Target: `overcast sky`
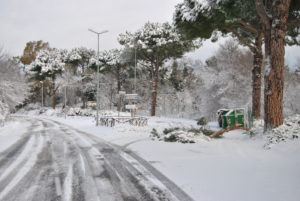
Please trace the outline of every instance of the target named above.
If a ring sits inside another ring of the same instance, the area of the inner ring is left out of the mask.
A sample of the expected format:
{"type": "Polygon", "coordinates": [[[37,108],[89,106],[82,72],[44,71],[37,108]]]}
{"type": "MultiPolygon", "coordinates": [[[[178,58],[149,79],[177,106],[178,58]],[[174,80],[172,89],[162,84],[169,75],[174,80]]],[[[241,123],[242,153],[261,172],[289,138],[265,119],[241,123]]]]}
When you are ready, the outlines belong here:
{"type": "MultiPolygon", "coordinates": [[[[0,0],[0,44],[6,51],[12,55],[21,55],[27,41],[40,40],[49,42],[51,47],[71,49],[75,47],[81,47],[96,48],[96,35],[88,31],[88,27],[98,31],[105,30],[109,30],[109,32],[102,35],[100,39],[100,50],[118,47],[117,38],[118,34],[125,32],[127,30],[132,32],[144,25],[146,21],[157,22],[172,22],[172,16],[176,5],[184,0],[0,0]]],[[[203,60],[212,55],[218,49],[218,44],[214,44],[207,42],[195,53],[191,56],[203,60]]],[[[286,56],[290,65],[296,65],[296,57],[300,57],[300,47],[295,48],[288,48],[286,56]]]]}

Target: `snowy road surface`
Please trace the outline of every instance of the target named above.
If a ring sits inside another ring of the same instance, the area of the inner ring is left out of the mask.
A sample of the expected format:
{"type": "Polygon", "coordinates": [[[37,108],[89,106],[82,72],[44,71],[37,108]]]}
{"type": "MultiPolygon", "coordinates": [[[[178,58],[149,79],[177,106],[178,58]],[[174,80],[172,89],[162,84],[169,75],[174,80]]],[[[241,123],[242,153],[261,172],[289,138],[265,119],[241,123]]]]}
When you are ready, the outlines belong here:
{"type": "Polygon", "coordinates": [[[108,143],[100,139],[56,121],[35,118],[17,117],[13,117],[27,125],[18,138],[3,150],[0,149],[0,201],[7,201],[17,200],[28,201],[41,201],[45,200],[50,201],[85,201],[126,201],[171,200],[188,201],[192,199],[173,183],[144,160],[135,154],[129,151],[108,143]]]}

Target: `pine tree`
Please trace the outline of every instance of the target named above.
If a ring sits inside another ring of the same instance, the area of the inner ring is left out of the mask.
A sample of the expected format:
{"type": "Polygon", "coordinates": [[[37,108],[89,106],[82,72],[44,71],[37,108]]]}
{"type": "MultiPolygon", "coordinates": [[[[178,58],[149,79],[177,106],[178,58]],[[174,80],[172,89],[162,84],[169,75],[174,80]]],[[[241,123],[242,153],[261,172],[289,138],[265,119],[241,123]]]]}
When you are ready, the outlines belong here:
{"type": "Polygon", "coordinates": [[[129,58],[127,58],[127,52],[123,49],[112,49],[107,51],[101,52],[101,53],[99,57],[100,62],[102,62],[106,69],[106,71],[112,72],[117,81],[117,91],[121,91],[122,85],[125,79],[125,68],[131,63],[129,58]]]}
{"type": "Polygon", "coordinates": [[[36,57],[36,58],[30,65],[26,65],[25,67],[25,71],[30,75],[31,75],[32,79],[38,81],[43,81],[47,79],[48,77],[51,81],[51,90],[52,108],[55,109],[56,105],[56,92],[59,86],[56,86],[55,80],[57,75],[62,73],[64,71],[66,56],[67,58],[67,52],[64,50],[53,49],[49,50],[46,50],[40,51],[36,57]]]}
{"type": "Polygon", "coordinates": [[[175,12],[175,23],[177,28],[186,34],[187,37],[192,38],[198,38],[198,37],[206,39],[213,37],[213,40],[217,40],[216,35],[217,37],[216,31],[220,31],[224,34],[230,33],[239,40],[239,43],[249,48],[253,54],[252,86],[252,108],[255,119],[260,117],[261,99],[261,75],[263,59],[262,46],[262,39],[263,41],[261,26],[252,1],[248,1],[222,0],[224,1],[211,0],[205,4],[194,0],[186,0],[181,4],[177,5],[177,8],[175,12]],[[208,24],[209,29],[205,28],[208,24]]]}
{"type": "Polygon", "coordinates": [[[89,85],[91,73],[93,72],[91,69],[90,61],[96,57],[95,51],[84,47],[79,47],[81,48],[75,48],[70,51],[67,56],[66,60],[66,64],[73,73],[74,75],[81,76],[81,83],[78,87],[78,91],[77,92],[81,97],[82,103],[82,107],[85,108],[87,100],[92,99],[94,91],[93,87],[92,90],[89,85]]]}
{"type": "Polygon", "coordinates": [[[232,32],[235,36],[239,38],[240,42],[250,47],[256,58],[254,58],[253,79],[253,107],[258,116],[258,101],[260,86],[260,75],[262,59],[261,51],[262,39],[263,34],[265,45],[266,62],[265,85],[265,97],[264,101],[265,109],[265,131],[283,124],[282,107],[283,98],[282,94],[284,81],[283,76],[284,50],[285,40],[292,43],[298,42],[299,28],[299,1],[295,0],[278,0],[274,1],[270,0],[265,1],[259,0],[250,1],[216,0],[209,0],[205,5],[196,0],[185,0],[184,3],[178,5],[175,14],[175,23],[177,27],[185,32],[188,37],[210,38],[216,30],[224,32],[232,32]],[[248,40],[254,41],[256,50],[249,46],[248,40]]]}
{"type": "Polygon", "coordinates": [[[254,0],[257,13],[260,18],[263,28],[265,44],[265,57],[266,55],[265,73],[264,80],[265,78],[264,101],[264,109],[265,131],[267,131],[283,124],[283,99],[284,77],[284,66],[285,44],[287,36],[295,31],[299,36],[300,18],[300,3],[296,0],[268,0],[264,1],[260,0],[254,0]]]}
{"type": "Polygon", "coordinates": [[[159,79],[159,72],[165,61],[172,58],[178,58],[182,56],[185,52],[195,47],[193,43],[188,41],[184,41],[181,36],[170,24],[166,23],[153,23],[147,22],[142,28],[138,30],[134,33],[127,32],[124,34],[120,34],[119,39],[120,44],[132,49],[136,48],[137,52],[137,59],[144,61],[145,66],[149,69],[150,74],[151,86],[151,116],[155,116],[156,111],[157,99],[157,94],[159,79]]]}

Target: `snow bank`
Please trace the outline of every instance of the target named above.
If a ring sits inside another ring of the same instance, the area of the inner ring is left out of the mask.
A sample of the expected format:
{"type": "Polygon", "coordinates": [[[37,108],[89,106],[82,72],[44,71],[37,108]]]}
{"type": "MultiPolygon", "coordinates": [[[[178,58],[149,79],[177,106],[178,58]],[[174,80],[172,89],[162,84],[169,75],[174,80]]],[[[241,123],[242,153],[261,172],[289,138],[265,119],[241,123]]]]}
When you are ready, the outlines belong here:
{"type": "Polygon", "coordinates": [[[283,125],[280,126],[272,130],[268,133],[267,138],[268,142],[265,144],[265,148],[269,149],[276,144],[277,144],[281,142],[285,142],[289,140],[299,139],[300,135],[300,115],[298,114],[296,115],[295,115],[286,119],[283,125]]]}
{"type": "MultiPolygon", "coordinates": [[[[76,116],[91,117],[95,117],[97,112],[95,109],[91,108],[70,107],[64,108],[60,107],[56,107],[55,109],[48,107],[42,107],[38,104],[30,104],[25,107],[19,110],[17,114],[33,115],[37,115],[54,116],[61,117],[65,115],[65,113],[69,116],[76,116]]],[[[121,112],[104,110],[100,110],[100,116],[130,116],[130,113],[126,112],[121,112]]]]}

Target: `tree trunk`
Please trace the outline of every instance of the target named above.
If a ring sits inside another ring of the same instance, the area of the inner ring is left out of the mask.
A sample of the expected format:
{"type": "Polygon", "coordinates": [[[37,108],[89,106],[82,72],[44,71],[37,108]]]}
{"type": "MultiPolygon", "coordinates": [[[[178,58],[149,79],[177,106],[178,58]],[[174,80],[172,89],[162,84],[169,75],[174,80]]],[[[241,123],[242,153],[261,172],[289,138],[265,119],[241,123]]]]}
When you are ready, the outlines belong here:
{"type": "Polygon", "coordinates": [[[117,87],[118,93],[121,89],[121,79],[120,70],[121,70],[120,66],[117,66],[116,71],[117,85],[117,87]]]}
{"type": "Polygon", "coordinates": [[[84,93],[85,92],[80,91],[81,98],[82,102],[82,108],[86,108],[86,101],[87,103],[86,97],[84,93]]]}
{"type": "Polygon", "coordinates": [[[151,102],[151,116],[155,116],[156,114],[157,97],[158,82],[159,78],[159,66],[157,63],[154,70],[154,74],[152,78],[152,92],[151,99],[152,97],[151,102]]]}
{"type": "Polygon", "coordinates": [[[55,86],[56,88],[55,83],[55,79],[53,76],[52,80],[52,84],[51,97],[51,105],[54,110],[56,106],[56,91],[55,86]]]}
{"type": "Polygon", "coordinates": [[[264,130],[266,131],[279,126],[283,124],[283,98],[284,76],[284,66],[285,44],[285,36],[287,28],[287,22],[290,0],[279,0],[272,5],[272,23],[270,27],[270,30],[266,29],[265,38],[266,36],[266,55],[267,63],[265,71],[265,89],[264,91],[265,95],[264,99],[265,105],[264,104],[265,114],[264,116],[265,124],[264,130]]]}
{"type": "Polygon", "coordinates": [[[259,34],[256,38],[255,45],[255,49],[253,57],[253,61],[252,80],[253,85],[252,94],[252,109],[253,115],[255,119],[259,119],[261,116],[261,85],[262,75],[261,77],[262,71],[262,64],[263,60],[262,47],[262,34],[259,34]]]}

